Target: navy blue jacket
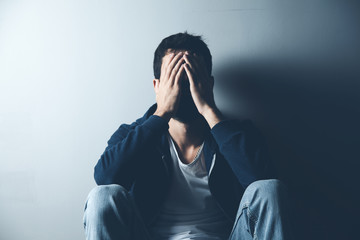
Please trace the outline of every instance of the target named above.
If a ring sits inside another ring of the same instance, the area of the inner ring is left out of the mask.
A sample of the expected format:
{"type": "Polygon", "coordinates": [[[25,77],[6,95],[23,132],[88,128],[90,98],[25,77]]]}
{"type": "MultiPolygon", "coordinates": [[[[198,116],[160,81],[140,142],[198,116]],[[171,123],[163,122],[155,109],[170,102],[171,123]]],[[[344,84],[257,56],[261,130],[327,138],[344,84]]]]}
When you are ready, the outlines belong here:
{"type": "MultiPolygon", "coordinates": [[[[146,224],[150,224],[156,216],[168,190],[172,168],[171,158],[168,140],[166,136],[169,126],[167,121],[161,117],[153,114],[157,108],[156,102],[146,112],[143,116],[130,124],[121,124],[108,141],[108,145],[98,161],[94,169],[94,177],[97,185],[118,184],[126,188],[134,199],[146,224]]],[[[271,178],[275,176],[268,156],[264,137],[254,125],[251,120],[226,119],[216,124],[213,128],[208,127],[203,148],[205,159],[206,168],[208,172],[208,184],[212,195],[231,223],[234,223],[240,201],[246,187],[251,183],[257,180],[271,178]],[[210,170],[214,152],[216,156],[214,165],[210,170]]]]}

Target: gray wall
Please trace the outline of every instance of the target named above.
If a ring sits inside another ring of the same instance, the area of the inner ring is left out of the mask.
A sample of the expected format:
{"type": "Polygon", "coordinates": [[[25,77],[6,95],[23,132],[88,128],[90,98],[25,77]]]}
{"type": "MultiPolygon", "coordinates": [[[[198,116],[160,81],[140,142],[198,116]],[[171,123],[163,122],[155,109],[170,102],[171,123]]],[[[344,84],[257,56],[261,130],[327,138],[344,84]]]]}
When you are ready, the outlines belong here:
{"type": "Polygon", "coordinates": [[[359,212],[357,188],[359,163],[358,143],[359,129],[359,56],[360,50],[359,5],[354,1],[309,1],[252,0],[244,1],[72,1],[7,1],[1,0],[0,6],[0,239],[54,239],[84,239],[82,217],[86,195],[96,185],[93,179],[93,168],[104,150],[108,139],[121,123],[129,123],[141,116],[155,100],[152,83],[153,75],[152,68],[153,52],[161,40],[168,35],[185,31],[203,35],[213,55],[213,74],[215,78],[215,96],[217,104],[223,112],[238,118],[252,118],[267,137],[271,154],[282,178],[290,187],[296,228],[300,239],[344,239],[352,235],[352,220],[359,212]]]}

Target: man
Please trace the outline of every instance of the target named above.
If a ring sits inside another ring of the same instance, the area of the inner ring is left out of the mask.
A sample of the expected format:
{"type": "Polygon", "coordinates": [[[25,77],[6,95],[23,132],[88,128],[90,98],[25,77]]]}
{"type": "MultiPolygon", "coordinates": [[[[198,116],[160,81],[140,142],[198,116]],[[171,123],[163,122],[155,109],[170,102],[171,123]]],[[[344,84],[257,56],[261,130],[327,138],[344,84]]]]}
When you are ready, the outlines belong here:
{"type": "Polygon", "coordinates": [[[155,52],[154,61],[154,86],[156,101],[143,116],[130,124],[122,124],[111,137],[105,150],[94,169],[94,177],[97,185],[89,194],[85,205],[84,226],[87,239],[282,239],[290,239],[290,233],[286,195],[286,186],[274,177],[268,157],[264,139],[250,120],[229,119],[223,116],[215,104],[213,92],[214,78],[211,74],[212,63],[209,49],[199,36],[194,36],[186,32],[172,35],[162,40],[155,52]]]}

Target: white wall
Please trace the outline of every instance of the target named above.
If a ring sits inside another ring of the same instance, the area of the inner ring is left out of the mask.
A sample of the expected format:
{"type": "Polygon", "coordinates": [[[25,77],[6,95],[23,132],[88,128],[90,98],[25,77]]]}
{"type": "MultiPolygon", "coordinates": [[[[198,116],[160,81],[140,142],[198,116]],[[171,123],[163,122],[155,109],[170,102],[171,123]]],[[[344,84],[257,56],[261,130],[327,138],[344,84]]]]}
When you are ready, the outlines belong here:
{"type": "MultiPolygon", "coordinates": [[[[207,0],[189,1],[104,1],[65,0],[51,1],[12,1],[0,0],[0,239],[35,239],[39,240],[84,239],[82,220],[84,204],[88,192],[96,186],[93,177],[93,168],[104,150],[108,139],[122,122],[131,122],[141,116],[155,100],[152,83],[153,75],[152,69],[153,53],[162,39],[172,34],[185,31],[203,36],[213,55],[213,73],[215,77],[215,98],[221,110],[253,118],[265,129],[267,120],[255,107],[257,103],[252,96],[240,95],[236,103],[226,94],[220,78],[229,64],[252,66],[258,63],[285,63],[290,60],[325,67],[339,66],[343,61],[351,63],[357,49],[351,47],[359,41],[359,29],[353,24],[359,20],[355,13],[359,9],[352,2],[338,1],[299,1],[295,3],[283,0],[211,1],[207,0]]],[[[308,86],[324,85],[333,86],[339,82],[306,82],[308,78],[286,79],[286,84],[308,86]]]]}

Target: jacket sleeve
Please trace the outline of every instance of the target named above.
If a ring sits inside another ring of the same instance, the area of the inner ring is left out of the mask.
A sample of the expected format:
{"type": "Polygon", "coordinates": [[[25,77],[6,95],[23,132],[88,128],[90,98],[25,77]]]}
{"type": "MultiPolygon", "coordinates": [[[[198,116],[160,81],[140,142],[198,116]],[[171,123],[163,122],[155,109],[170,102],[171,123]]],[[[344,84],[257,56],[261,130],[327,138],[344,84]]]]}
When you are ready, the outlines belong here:
{"type": "Polygon", "coordinates": [[[122,124],[111,137],[108,141],[108,145],[94,168],[94,178],[97,185],[115,184],[120,184],[129,190],[134,180],[136,168],[137,167],[141,166],[141,154],[152,146],[153,143],[158,142],[161,136],[169,127],[168,122],[159,116],[155,115],[152,115],[141,124],[134,122],[130,125],[130,129],[128,124],[122,124]]]}
{"type": "Polygon", "coordinates": [[[232,169],[240,184],[245,188],[254,181],[269,178],[275,178],[276,176],[275,168],[272,165],[268,153],[265,139],[258,129],[255,127],[250,119],[243,120],[231,119],[226,119],[216,124],[211,130],[213,136],[219,147],[219,151],[225,158],[232,169]]]}

